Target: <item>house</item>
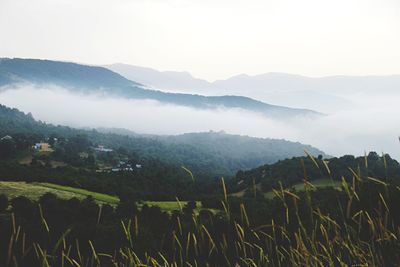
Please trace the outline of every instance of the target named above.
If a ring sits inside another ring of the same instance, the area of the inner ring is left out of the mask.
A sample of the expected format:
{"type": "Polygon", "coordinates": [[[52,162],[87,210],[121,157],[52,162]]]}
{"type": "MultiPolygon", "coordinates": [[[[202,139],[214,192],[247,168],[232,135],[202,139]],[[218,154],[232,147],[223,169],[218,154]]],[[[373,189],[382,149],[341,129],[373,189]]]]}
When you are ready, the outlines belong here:
{"type": "Polygon", "coordinates": [[[31,147],[34,148],[32,149],[42,152],[51,152],[55,151],[51,148],[51,145],[47,143],[41,142],[42,143],[37,143],[31,147]]]}
{"type": "MultiPolygon", "coordinates": [[[[113,172],[123,171],[126,172],[133,172],[134,170],[133,166],[132,165],[132,164],[127,163],[123,161],[121,161],[117,164],[118,165],[110,170],[113,172]]],[[[141,169],[141,164],[140,167],[141,169]]],[[[137,164],[136,166],[138,166],[137,164]]]]}
{"type": "Polygon", "coordinates": [[[37,144],[33,145],[33,149],[36,150],[41,150],[42,146],[42,144],[40,143],[35,143],[37,144]]]}
{"type": "Polygon", "coordinates": [[[142,167],[142,165],[140,164],[136,164],[136,168],[139,169],[143,168],[142,167]]]}
{"type": "Polygon", "coordinates": [[[1,141],[8,140],[12,140],[13,138],[11,136],[7,135],[5,136],[0,139],[1,141]]]}
{"type": "Polygon", "coordinates": [[[81,152],[78,154],[80,158],[85,159],[89,158],[89,154],[86,152],[81,152]]]}
{"type": "Polygon", "coordinates": [[[114,150],[109,148],[104,148],[106,147],[102,145],[99,145],[93,149],[96,151],[101,152],[111,152],[114,150]]]}

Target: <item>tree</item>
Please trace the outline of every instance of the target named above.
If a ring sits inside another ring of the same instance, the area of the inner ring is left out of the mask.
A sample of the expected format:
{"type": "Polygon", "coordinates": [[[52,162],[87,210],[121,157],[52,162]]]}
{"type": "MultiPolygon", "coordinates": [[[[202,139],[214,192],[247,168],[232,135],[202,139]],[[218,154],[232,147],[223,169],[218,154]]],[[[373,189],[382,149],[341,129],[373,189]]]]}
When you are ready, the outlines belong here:
{"type": "Polygon", "coordinates": [[[193,214],[195,209],[196,209],[197,203],[194,201],[190,201],[185,205],[186,206],[182,209],[184,214],[191,215],[193,214]]]}
{"type": "Polygon", "coordinates": [[[33,202],[31,200],[24,196],[19,196],[17,197],[12,199],[11,202],[12,209],[14,213],[18,216],[23,216],[27,218],[31,218],[35,216],[37,211],[38,210],[35,210],[33,202]]]}
{"type": "Polygon", "coordinates": [[[138,208],[137,207],[136,202],[132,201],[121,201],[117,207],[116,210],[117,215],[121,218],[131,218],[135,216],[138,212],[138,208]]]}
{"type": "Polygon", "coordinates": [[[6,195],[2,194],[0,196],[0,213],[2,213],[6,211],[8,207],[9,202],[8,201],[8,197],[6,195]]]}
{"type": "Polygon", "coordinates": [[[5,139],[0,141],[0,158],[7,158],[11,156],[15,151],[15,142],[12,140],[5,139]]]}
{"type": "Polygon", "coordinates": [[[95,158],[93,154],[91,154],[86,158],[85,162],[86,160],[86,164],[88,164],[90,166],[94,166],[96,161],[95,162],[95,158]]]}

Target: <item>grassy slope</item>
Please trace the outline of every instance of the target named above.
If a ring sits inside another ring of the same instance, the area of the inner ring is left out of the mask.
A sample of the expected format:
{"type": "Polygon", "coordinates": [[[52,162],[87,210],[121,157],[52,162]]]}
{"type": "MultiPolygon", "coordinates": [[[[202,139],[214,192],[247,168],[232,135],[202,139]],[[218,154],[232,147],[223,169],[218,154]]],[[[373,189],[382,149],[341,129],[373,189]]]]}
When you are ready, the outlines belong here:
{"type": "Polygon", "coordinates": [[[10,182],[0,181],[0,194],[4,194],[11,198],[20,196],[24,196],[29,198],[33,200],[39,199],[43,194],[48,193],[52,193],[63,199],[69,199],[75,197],[82,199],[86,197],[84,195],[78,194],[71,192],[58,190],[43,186],[39,184],[35,184],[23,182],[10,182]]]}
{"type": "MultiPolygon", "coordinates": [[[[310,183],[316,188],[320,188],[329,187],[340,188],[341,184],[341,182],[339,181],[333,181],[330,179],[316,179],[318,180],[314,180],[310,183]]],[[[290,187],[297,191],[301,191],[305,190],[305,186],[304,183],[298,183],[290,187]]],[[[268,191],[270,192],[264,193],[265,197],[270,199],[274,197],[275,197],[275,193],[272,191],[268,191]]]]}
{"type": "MultiPolygon", "coordinates": [[[[115,196],[94,192],[83,189],[71,187],[48,183],[34,183],[18,182],[0,181],[0,194],[4,194],[11,198],[19,196],[25,196],[33,200],[38,200],[44,193],[52,193],[63,199],[69,199],[75,197],[79,199],[83,199],[91,195],[97,202],[115,205],[119,203],[119,198],[115,196]]],[[[177,201],[144,201],[142,205],[146,204],[150,206],[159,206],[164,211],[171,212],[175,210],[180,210],[180,206],[184,207],[187,203],[187,201],[180,201],[180,205],[177,201]]],[[[201,202],[197,202],[197,207],[201,206],[201,202]]]]}
{"type": "MultiPolygon", "coordinates": [[[[147,204],[149,206],[159,206],[162,210],[170,212],[177,210],[179,210],[184,207],[187,203],[187,201],[178,201],[180,202],[174,201],[144,201],[143,204],[147,204]]],[[[201,202],[199,201],[195,202],[198,210],[201,206],[201,202]]]]}
{"type": "MultiPolygon", "coordinates": [[[[340,188],[342,182],[338,181],[332,181],[331,179],[323,178],[325,179],[320,179],[314,180],[310,183],[317,188],[330,187],[340,188]]],[[[290,188],[294,188],[297,191],[303,191],[304,189],[304,183],[298,183],[294,185],[290,188]]],[[[245,194],[246,190],[242,190],[242,191],[231,194],[231,196],[239,197],[243,197],[245,194]]],[[[264,194],[265,197],[271,199],[275,197],[275,193],[272,191],[270,191],[265,193],[264,194]]],[[[256,186],[258,190],[261,190],[261,186],[262,185],[258,184],[256,186]]]]}
{"type": "Polygon", "coordinates": [[[100,193],[90,191],[83,189],[60,185],[48,183],[39,183],[39,185],[48,188],[57,190],[61,192],[67,192],[84,196],[84,197],[91,196],[97,201],[112,204],[117,204],[119,203],[119,199],[118,197],[100,193]]]}

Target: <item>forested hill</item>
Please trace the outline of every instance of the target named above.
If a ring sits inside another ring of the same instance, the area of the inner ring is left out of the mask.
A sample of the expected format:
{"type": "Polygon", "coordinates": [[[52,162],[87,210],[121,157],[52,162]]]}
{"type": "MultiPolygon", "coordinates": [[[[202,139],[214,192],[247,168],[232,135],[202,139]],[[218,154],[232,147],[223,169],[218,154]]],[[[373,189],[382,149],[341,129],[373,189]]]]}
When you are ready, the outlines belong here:
{"type": "Polygon", "coordinates": [[[45,86],[50,84],[60,86],[72,92],[95,93],[132,99],[150,99],[165,103],[201,109],[216,109],[221,107],[230,108],[238,108],[253,112],[256,112],[271,118],[289,118],[295,116],[310,116],[312,117],[321,115],[320,113],[305,109],[299,109],[273,105],[246,97],[229,95],[227,96],[206,96],[190,94],[167,93],[155,90],[150,90],[138,83],[131,81],[112,71],[102,67],[84,65],[73,63],[47,60],[27,59],[16,59],[0,58],[0,86],[3,86],[28,83],[36,85],[45,86]]]}
{"type": "Polygon", "coordinates": [[[37,121],[29,114],[0,105],[0,136],[20,134],[28,134],[34,136],[34,140],[38,140],[52,136],[53,137],[71,138],[80,135],[88,139],[92,146],[101,145],[115,149],[122,149],[134,153],[141,158],[156,158],[170,164],[183,165],[190,169],[197,175],[232,175],[240,169],[250,169],[265,163],[272,163],[287,158],[304,155],[304,150],[316,156],[325,154],[321,151],[310,146],[283,140],[265,139],[211,132],[206,133],[188,134],[176,136],[130,135],[125,131],[125,135],[88,130],[75,129],[63,126],[57,126],[37,121]]]}
{"type": "Polygon", "coordinates": [[[57,84],[61,86],[67,86],[75,89],[82,88],[86,89],[105,88],[115,89],[120,88],[132,89],[141,85],[123,77],[118,74],[101,67],[82,65],[68,62],[64,62],[45,60],[23,59],[8,59],[0,59],[0,86],[22,82],[28,82],[36,84],[57,84]]]}
{"type": "Polygon", "coordinates": [[[226,164],[230,164],[232,170],[240,166],[240,169],[248,169],[257,164],[257,166],[268,163],[275,163],[279,159],[283,159],[305,155],[305,151],[315,156],[322,155],[326,155],[322,151],[309,145],[305,145],[298,142],[291,142],[281,139],[259,138],[237,135],[233,135],[222,132],[215,132],[211,131],[202,133],[190,133],[174,136],[159,137],[157,138],[171,145],[191,145],[197,147],[203,151],[206,151],[220,158],[221,160],[226,159],[226,164]]]}
{"type": "Polygon", "coordinates": [[[284,188],[293,186],[306,180],[312,183],[318,180],[334,181],[341,182],[342,177],[351,177],[356,175],[360,178],[377,177],[381,179],[388,179],[400,181],[400,165],[397,161],[386,154],[381,156],[374,152],[370,152],[367,156],[357,157],[348,155],[326,159],[321,156],[316,158],[306,157],[296,157],[289,159],[281,160],[273,164],[266,164],[251,170],[245,171],[239,171],[236,175],[235,179],[231,181],[232,191],[236,192],[251,188],[255,185],[264,192],[270,192],[273,188],[279,189],[281,183],[284,188]]]}

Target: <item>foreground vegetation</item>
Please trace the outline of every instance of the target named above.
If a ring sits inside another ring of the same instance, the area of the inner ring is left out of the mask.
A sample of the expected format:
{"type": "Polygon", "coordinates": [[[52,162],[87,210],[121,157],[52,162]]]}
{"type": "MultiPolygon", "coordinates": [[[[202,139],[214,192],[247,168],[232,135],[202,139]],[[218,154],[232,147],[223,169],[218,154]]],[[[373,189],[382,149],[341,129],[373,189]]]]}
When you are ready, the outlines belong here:
{"type": "MultiPolygon", "coordinates": [[[[79,200],[62,200],[50,194],[46,194],[34,203],[22,197],[11,199],[11,210],[2,209],[1,228],[2,240],[0,246],[2,265],[7,266],[397,266],[400,259],[400,213],[397,208],[400,198],[400,188],[395,180],[388,177],[372,177],[363,174],[360,170],[350,168],[351,176],[342,177],[341,190],[327,187],[314,187],[304,175],[304,191],[274,189],[275,198],[268,199],[259,194],[240,198],[229,197],[225,183],[221,180],[220,212],[215,214],[204,209],[197,214],[195,201],[187,203],[180,212],[166,213],[155,207],[144,206],[139,210],[133,202],[121,202],[115,209],[108,205],[98,206],[91,199],[79,200]]],[[[316,159],[311,158],[316,170],[321,168],[316,159]]],[[[323,171],[334,175],[326,164],[323,171]]],[[[368,166],[368,157],[364,163],[368,166]]],[[[384,158],[379,159],[385,164],[384,158]]],[[[206,201],[202,206],[207,207],[206,201]]]]}

